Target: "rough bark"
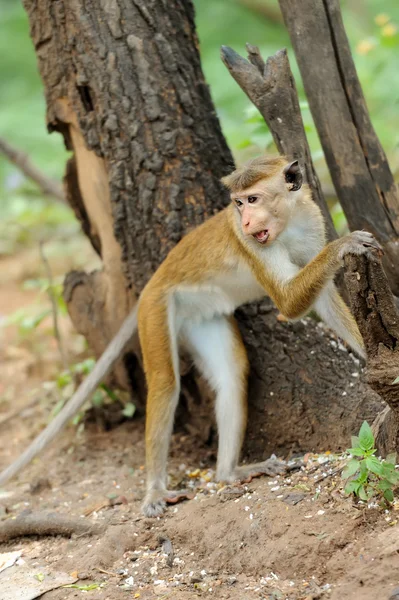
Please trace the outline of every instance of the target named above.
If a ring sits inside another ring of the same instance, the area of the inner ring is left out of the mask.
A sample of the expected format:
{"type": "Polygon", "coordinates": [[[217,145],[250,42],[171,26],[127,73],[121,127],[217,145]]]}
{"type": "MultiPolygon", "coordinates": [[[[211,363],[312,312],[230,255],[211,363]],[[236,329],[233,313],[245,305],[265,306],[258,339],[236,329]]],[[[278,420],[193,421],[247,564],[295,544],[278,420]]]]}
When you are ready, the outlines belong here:
{"type": "Polygon", "coordinates": [[[399,384],[392,384],[399,375],[399,313],[386,276],[379,260],[368,260],[364,257],[346,257],[346,265],[345,278],[350,297],[352,311],[357,321],[365,343],[368,358],[367,379],[370,385],[389,406],[379,415],[375,423],[375,430],[379,450],[384,455],[391,451],[399,451],[399,384]]]}
{"type": "Polygon", "coordinates": [[[242,57],[232,49],[223,45],[221,49],[221,56],[223,61],[230,73],[260,112],[269,128],[279,152],[298,160],[303,168],[305,180],[311,188],[314,201],[319,205],[324,217],[329,238],[334,240],[337,236],[313,163],[302,119],[295,82],[291,71],[288,57],[285,49],[279,51],[274,55],[268,58],[265,63],[257,47],[247,43],[248,61],[242,57]]]}
{"type": "Polygon", "coordinates": [[[399,199],[396,186],[384,152],[372,126],[363,94],[357,75],[343,23],[338,0],[324,0],[317,2],[313,0],[279,0],[284,19],[289,31],[311,110],[337,194],[352,230],[364,228],[374,233],[385,248],[384,265],[394,294],[399,296],[399,199]]]}
{"type": "MultiPolygon", "coordinates": [[[[103,270],[95,273],[72,273],[66,278],[65,295],[72,320],[79,331],[83,332],[97,356],[113,336],[143,286],[169,250],[185,232],[222,207],[227,200],[219,178],[233,167],[233,162],[221,132],[201,69],[191,3],[187,0],[165,2],[130,0],[59,0],[25,1],[46,95],[48,128],[61,132],[73,154],[65,176],[66,195],[103,262],[103,270]]],[[[270,302],[240,310],[239,320],[252,363],[250,383],[250,424],[248,434],[247,453],[259,456],[276,448],[298,450],[343,446],[364,417],[374,417],[382,407],[379,398],[351,373],[359,371],[358,364],[325,336],[313,321],[291,325],[278,323],[270,302]]],[[[204,395],[203,386],[188,373],[183,377],[184,409],[197,413],[198,403],[204,395]]],[[[130,365],[128,375],[119,366],[118,381],[125,385],[129,379],[136,394],[143,395],[142,379],[136,379],[137,362],[133,346],[124,360],[130,365]]],[[[209,432],[209,414],[200,421],[200,429],[209,432]]]]}
{"type": "Polygon", "coordinates": [[[239,312],[239,323],[249,355],[251,370],[249,385],[249,419],[244,453],[249,458],[266,457],[271,451],[283,454],[312,450],[335,450],[347,448],[352,435],[358,431],[361,423],[364,419],[372,422],[385,406],[379,396],[364,382],[364,370],[361,363],[340,344],[335,337],[310,317],[291,324],[276,322],[276,312],[268,300],[239,312]]]}
{"type": "Polygon", "coordinates": [[[48,128],[62,133],[67,145],[74,153],[65,176],[66,194],[94,247],[102,256],[104,268],[101,273],[69,277],[66,282],[66,296],[74,325],[87,336],[98,354],[113,335],[143,286],[170,249],[187,229],[196,225],[226,203],[227,196],[218,179],[232,168],[233,160],[221,132],[201,69],[191,3],[184,0],[176,0],[167,6],[154,0],[146,3],[123,0],[104,0],[100,2],[77,0],[55,2],[26,0],[25,6],[29,14],[32,38],[35,46],[46,95],[48,128]],[[94,301],[81,302],[84,297],[94,301]]]}

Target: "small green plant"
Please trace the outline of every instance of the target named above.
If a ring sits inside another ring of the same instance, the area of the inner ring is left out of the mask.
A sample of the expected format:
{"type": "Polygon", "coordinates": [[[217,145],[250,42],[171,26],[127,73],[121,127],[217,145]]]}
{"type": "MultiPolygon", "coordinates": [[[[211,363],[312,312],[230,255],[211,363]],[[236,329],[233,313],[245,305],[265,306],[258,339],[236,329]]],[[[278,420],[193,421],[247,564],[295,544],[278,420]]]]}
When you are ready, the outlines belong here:
{"type": "Polygon", "coordinates": [[[376,450],[374,447],[375,441],[371,428],[365,420],[360,428],[359,435],[351,438],[352,447],[346,451],[353,457],[348,462],[342,473],[342,478],[346,480],[345,491],[348,495],[352,493],[363,501],[367,501],[374,497],[383,497],[387,503],[392,503],[394,499],[394,490],[399,482],[399,472],[395,470],[396,454],[390,454],[384,460],[375,456],[376,450]]]}
{"type": "MultiPolygon", "coordinates": [[[[96,364],[94,358],[87,358],[82,361],[72,364],[69,369],[60,373],[54,382],[47,382],[47,385],[54,386],[57,388],[61,396],[52,411],[51,418],[54,418],[60,411],[68,400],[76,390],[81,376],[88,376],[96,364]]],[[[120,391],[117,394],[105,384],[101,382],[91,399],[91,405],[98,407],[114,402],[120,401],[123,397],[124,393],[120,391]]],[[[136,407],[132,402],[124,402],[124,407],[121,413],[128,418],[132,418],[135,413],[136,407]]],[[[72,420],[73,425],[80,425],[82,421],[85,410],[81,410],[72,420]]]]}

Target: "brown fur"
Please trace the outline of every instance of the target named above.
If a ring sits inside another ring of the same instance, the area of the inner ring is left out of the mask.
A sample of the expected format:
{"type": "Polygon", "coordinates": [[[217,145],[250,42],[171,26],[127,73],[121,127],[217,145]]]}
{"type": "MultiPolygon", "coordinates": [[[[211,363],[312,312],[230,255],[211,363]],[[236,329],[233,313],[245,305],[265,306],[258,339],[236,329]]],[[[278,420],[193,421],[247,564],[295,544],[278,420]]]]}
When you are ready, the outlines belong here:
{"type": "Polygon", "coordinates": [[[282,156],[274,156],[264,155],[251,160],[221,180],[224,185],[233,193],[242,191],[251,187],[263,179],[267,179],[275,175],[285,167],[288,161],[282,156]]]}

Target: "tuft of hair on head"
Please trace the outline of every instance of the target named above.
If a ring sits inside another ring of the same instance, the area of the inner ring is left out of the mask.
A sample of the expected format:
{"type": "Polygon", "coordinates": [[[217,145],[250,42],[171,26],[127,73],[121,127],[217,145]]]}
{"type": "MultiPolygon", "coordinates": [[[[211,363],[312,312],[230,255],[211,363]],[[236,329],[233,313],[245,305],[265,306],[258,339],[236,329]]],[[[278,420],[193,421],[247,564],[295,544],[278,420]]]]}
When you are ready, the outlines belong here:
{"type": "Polygon", "coordinates": [[[287,163],[287,159],[283,156],[278,156],[264,155],[249,161],[228,175],[221,179],[222,183],[232,192],[237,192],[251,187],[262,179],[269,178],[275,175],[285,167],[287,163]]]}

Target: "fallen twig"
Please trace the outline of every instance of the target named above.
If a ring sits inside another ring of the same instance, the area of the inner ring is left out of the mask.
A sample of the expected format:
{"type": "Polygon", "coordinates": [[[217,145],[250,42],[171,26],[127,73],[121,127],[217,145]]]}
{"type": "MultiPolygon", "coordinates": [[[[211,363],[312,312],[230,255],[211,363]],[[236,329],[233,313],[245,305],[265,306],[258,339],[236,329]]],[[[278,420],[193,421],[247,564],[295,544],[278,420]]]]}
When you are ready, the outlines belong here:
{"type": "Polygon", "coordinates": [[[0,151],[28,177],[37,184],[45,195],[50,195],[60,201],[65,202],[65,197],[63,191],[62,186],[59,182],[48,177],[35,165],[32,162],[27,154],[10,144],[5,139],[0,137],[0,151]]]}
{"type": "Polygon", "coordinates": [[[5,542],[18,537],[35,535],[40,536],[53,536],[60,535],[69,537],[73,534],[88,535],[100,534],[104,528],[96,524],[86,522],[81,518],[73,518],[55,513],[34,513],[25,511],[15,518],[5,521],[0,527],[0,542],[5,542]]]}
{"type": "Polygon", "coordinates": [[[4,425],[6,423],[16,417],[21,415],[23,412],[39,403],[41,397],[37,397],[32,400],[32,401],[25,405],[15,410],[10,412],[3,416],[0,420],[0,426],[4,425]]]}

